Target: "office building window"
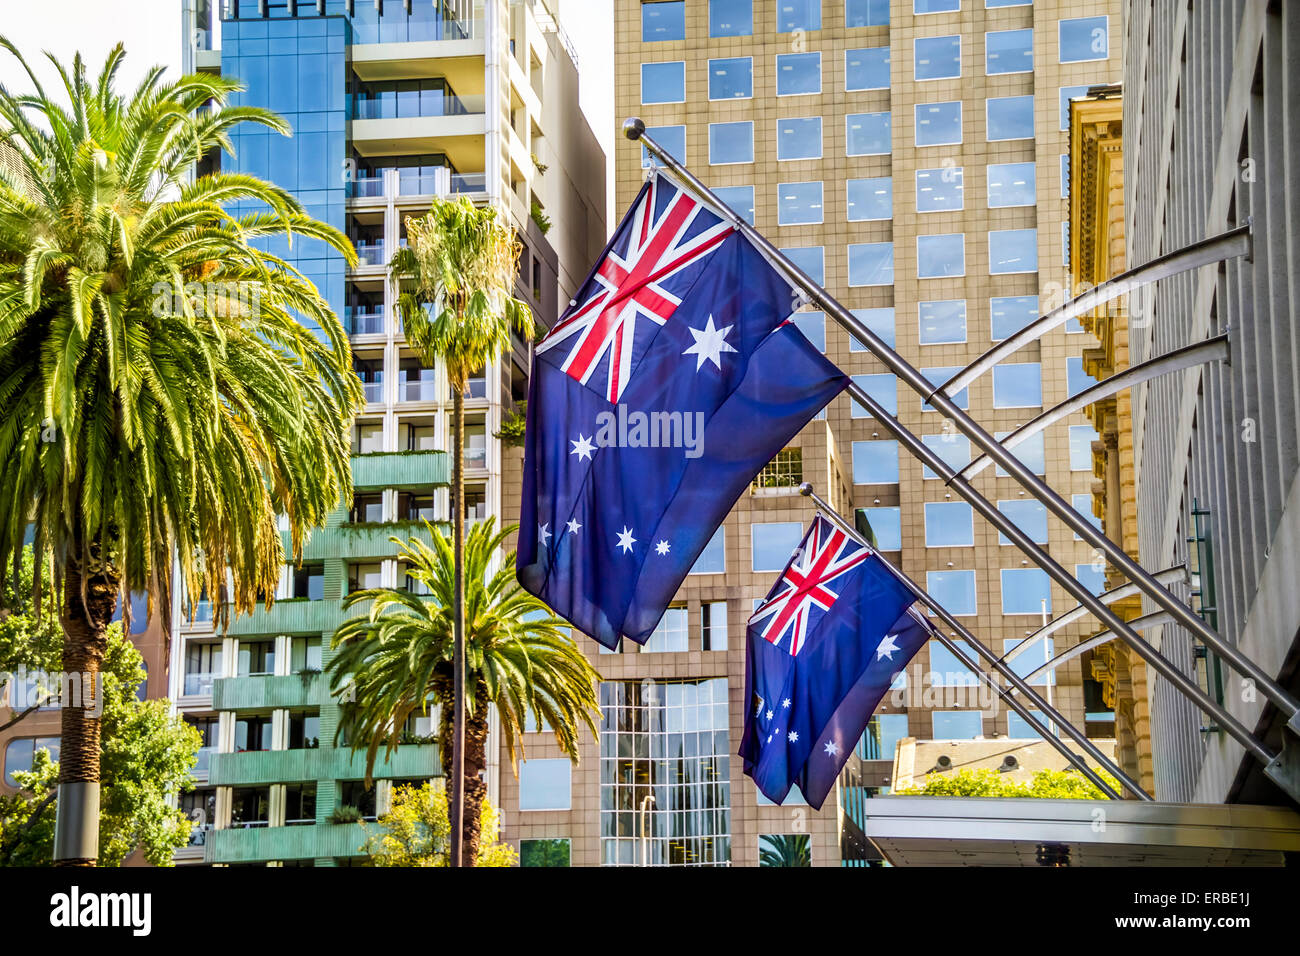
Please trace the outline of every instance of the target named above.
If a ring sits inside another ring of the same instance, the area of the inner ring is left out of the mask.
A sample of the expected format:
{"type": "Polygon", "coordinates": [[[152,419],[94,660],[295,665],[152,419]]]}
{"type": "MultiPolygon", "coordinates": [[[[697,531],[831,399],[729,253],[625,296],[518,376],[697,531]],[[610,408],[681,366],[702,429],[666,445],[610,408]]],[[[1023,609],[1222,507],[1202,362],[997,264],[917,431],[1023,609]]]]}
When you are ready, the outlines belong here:
{"type": "MultiPolygon", "coordinates": [[[[980,680],[976,672],[968,668],[949,648],[939,641],[933,640],[928,642],[929,658],[928,680],[931,687],[979,687],[980,680]]],[[[953,642],[968,658],[978,661],[977,655],[966,641],[958,639],[953,642]]]]}
{"type": "Polygon", "coordinates": [[[819,181],[811,182],[783,183],[778,186],[778,225],[819,224],[823,222],[823,183],[819,181]]]}
{"type": "MultiPolygon", "coordinates": [[[[863,322],[867,328],[891,348],[895,346],[896,337],[895,328],[895,311],[893,307],[882,307],[870,309],[857,309],[851,310],[852,314],[863,322]]],[[[855,337],[850,336],[850,352],[864,352],[869,350],[865,344],[861,342],[855,337]]]]}
{"type": "Polygon", "coordinates": [[[956,616],[970,616],[977,614],[976,583],[976,572],[972,570],[927,571],[926,590],[945,610],[956,616]]]}
{"type": "Polygon", "coordinates": [[[890,84],[890,56],[889,46],[845,50],[845,88],[847,92],[888,89],[890,84]]]}
{"type": "Polygon", "coordinates": [[[960,101],[919,104],[915,106],[915,145],[919,147],[958,144],[962,142],[962,105],[960,101]]]}
{"type": "Polygon", "coordinates": [[[846,154],[850,156],[875,155],[888,155],[891,150],[891,114],[887,112],[850,114],[846,118],[846,154]]]}
{"type": "Polygon", "coordinates": [[[822,118],[816,117],[779,119],[777,123],[776,140],[777,160],[797,160],[822,158],[822,118]]]}
{"type": "MultiPolygon", "coordinates": [[[[1054,642],[1049,636],[1036,641],[1008,662],[1014,673],[1023,678],[1028,678],[1029,674],[1049,661],[1054,655],[1054,642]]],[[[1046,686],[1054,683],[1053,671],[1049,670],[1028,681],[1033,686],[1046,686]]],[[[1024,641],[1020,639],[1003,639],[1002,646],[1004,655],[1010,652],[1024,641]]]]}
{"type": "MultiPolygon", "coordinates": [[[[1024,717],[1012,710],[1008,710],[1007,714],[1008,730],[1007,735],[1010,740],[1028,740],[1043,739],[1040,735],[1024,717]]],[[[1044,720],[1043,715],[1038,710],[1030,710],[1031,714],[1046,725],[1051,733],[1055,736],[1059,736],[1059,731],[1053,722],[1044,720]]]]}
{"type": "Polygon", "coordinates": [[[966,324],[966,300],[921,301],[918,305],[919,337],[920,344],[927,345],[960,343],[967,341],[966,324]]]}
{"type": "Polygon", "coordinates": [[[893,242],[878,242],[873,243],[850,244],[848,250],[849,286],[888,286],[894,283],[893,242]]]}
{"type": "Polygon", "coordinates": [[[1078,356],[1067,357],[1067,385],[1068,397],[1073,397],[1097,383],[1095,379],[1084,370],[1082,357],[1078,356]]]}
{"type": "Polygon", "coordinates": [[[916,173],[916,207],[918,212],[955,211],[963,209],[963,167],[952,166],[939,168],[918,169],[916,173]]]}
{"type": "Polygon", "coordinates": [[[983,735],[982,724],[983,714],[978,710],[969,710],[965,711],[932,711],[932,740],[958,740],[975,739],[983,735]]]}
{"type": "Polygon", "coordinates": [[[694,574],[708,574],[725,573],[725,525],[720,525],[713,534],[705,548],[696,560],[689,573],[694,574]]]}
{"type": "Polygon", "coordinates": [[[803,525],[798,522],[781,522],[761,523],[751,525],[751,567],[754,572],[780,571],[785,567],[803,535],[803,525]]]}
{"type": "Polygon", "coordinates": [[[776,90],[778,96],[816,94],[821,92],[821,54],[818,52],[779,54],[776,58],[776,90]]]}
{"type": "Polygon", "coordinates": [[[728,646],[727,619],[727,605],[726,601],[703,602],[701,606],[701,632],[702,642],[701,647],[703,651],[726,651],[728,646]]]}
{"type": "Polygon", "coordinates": [[[731,861],[729,828],[731,743],[729,737],[728,683],[725,677],[699,680],[659,682],[650,681],[602,682],[600,688],[601,723],[600,746],[600,826],[604,865],[725,865],[731,861]]]}
{"type": "Polygon", "coordinates": [[[960,0],[913,0],[913,12],[917,15],[939,13],[956,12],[960,10],[960,0]]]}
{"type": "Polygon", "coordinates": [[[1063,131],[1069,128],[1069,104],[1072,99],[1084,96],[1090,88],[1089,84],[1061,87],[1059,93],[1060,115],[1060,122],[1059,129],[1063,131]]]}
{"type": "MultiPolygon", "coordinates": [[[[1008,449],[1014,457],[1031,470],[1036,475],[1045,475],[1045,449],[1043,433],[1040,432],[1020,442],[1012,449],[1008,449]]],[[[997,477],[1008,477],[1009,473],[1000,464],[995,466],[997,477]]],[[[1006,438],[1010,432],[995,432],[995,438],[1000,441],[1006,438]]]]}
{"type": "Polygon", "coordinates": [[[1031,5],[1034,0],[984,0],[985,7],[989,9],[1006,7],[1023,6],[1031,5]]]}
{"type": "Polygon", "coordinates": [[[775,0],[777,19],[777,33],[789,33],[797,30],[810,31],[821,29],[821,0],[775,0]]]}
{"type": "Polygon", "coordinates": [[[681,0],[647,2],[643,1],[641,5],[642,29],[642,42],[677,41],[685,39],[685,1],[681,0]]]}
{"type": "Polygon", "coordinates": [[[1038,319],[1038,297],[1034,295],[1022,296],[996,297],[990,298],[991,337],[994,342],[1006,339],[1038,319]]]}
{"type": "Polygon", "coordinates": [[[1034,138],[1033,94],[1016,96],[993,97],[986,99],[986,137],[988,141],[995,141],[1034,138]]]}
{"type": "Polygon", "coordinates": [[[971,506],[964,502],[928,502],[924,504],[925,527],[925,539],[927,547],[966,547],[973,546],[973,514],[971,506]]]}
{"type": "MultiPolygon", "coordinates": [[[[675,159],[686,164],[686,127],[683,125],[673,126],[647,127],[646,132],[675,159]]],[[[646,149],[642,146],[642,168],[648,168],[652,163],[652,158],[646,149]]]]}
{"type": "MultiPolygon", "coordinates": [[[[1047,514],[1045,506],[1036,500],[1029,499],[998,500],[998,508],[1015,526],[1025,533],[1037,544],[1046,544],[1048,540],[1048,531],[1047,514]]],[[[1011,540],[999,531],[999,545],[1011,545],[1011,540]]]]}
{"type": "Polygon", "coordinates": [[[875,26],[888,26],[890,21],[890,0],[846,0],[845,6],[846,16],[846,28],[859,28],[875,26]]]}
{"type": "Polygon", "coordinates": [[[820,311],[797,312],[789,319],[819,352],[825,352],[826,348],[825,333],[825,313],[820,311]]]}
{"type": "Polygon", "coordinates": [[[685,61],[673,61],[660,63],[643,63],[641,67],[642,104],[684,103],[685,99],[685,61]]]}
{"type": "Polygon", "coordinates": [[[876,440],[874,441],[856,441],[852,443],[852,456],[853,480],[855,484],[899,484],[899,457],[898,442],[894,440],[876,440]]]}
{"type": "Polygon", "coordinates": [[[1058,24],[1059,48],[1059,61],[1063,63],[1103,60],[1108,59],[1108,16],[1103,16],[1060,20],[1058,24]]]}
{"type": "Polygon", "coordinates": [[[753,122],[714,123],[709,125],[709,162],[714,165],[747,163],[754,162],[754,149],[753,122]]]}
{"type": "Polygon", "coordinates": [[[713,187],[714,194],[730,209],[751,225],[755,222],[755,194],[753,186],[732,186],[728,187],[713,187]]]}
{"type": "Polygon", "coordinates": [[[786,257],[820,285],[824,283],[824,247],[820,246],[810,247],[787,247],[780,250],[786,257]]]}
{"type": "Polygon", "coordinates": [[[990,75],[1032,72],[1033,66],[1032,41],[1033,29],[1022,29],[987,32],[985,36],[986,62],[986,74],[990,75]]]}
{"type": "Polygon", "coordinates": [[[273,674],[275,669],[275,640],[240,640],[237,645],[237,676],[259,676],[273,674]]]}
{"type": "Polygon", "coordinates": [[[1036,272],[1038,267],[1037,250],[1037,229],[1015,229],[1013,230],[992,230],[988,233],[989,251],[989,271],[990,275],[1029,273],[1036,272]]]}
{"type": "Polygon", "coordinates": [[[752,35],[752,0],[709,0],[709,34],[711,38],[746,36],[752,35]]]}
{"type": "Polygon", "coordinates": [[[709,100],[723,100],[751,98],[753,94],[753,80],[752,57],[710,59],[708,65],[709,100]]]}
{"type": "MultiPolygon", "coordinates": [[[[950,433],[942,434],[922,436],[923,443],[933,452],[950,468],[956,472],[971,462],[971,446],[967,436],[950,433]]],[[[928,466],[923,465],[923,478],[928,479],[938,479],[939,475],[928,466]]]]}
{"type": "Polygon", "coordinates": [[[668,607],[652,634],[643,646],[642,653],[657,653],[684,652],[688,650],[688,610],[684,607],[668,607]]]}
{"type": "MultiPolygon", "coordinates": [[[[958,367],[930,367],[921,369],[922,374],[936,387],[949,380],[962,369],[958,367]]],[[[964,410],[969,408],[968,395],[968,388],[964,388],[951,398],[954,404],[964,410]]],[[[930,403],[922,402],[922,411],[935,411],[934,407],[930,403]]]]}
{"type": "Polygon", "coordinates": [[[874,537],[874,546],[881,551],[900,551],[902,547],[901,542],[901,509],[896,506],[876,506],[857,509],[858,514],[866,520],[874,537]]]}
{"type": "Polygon", "coordinates": [[[907,714],[877,714],[870,719],[858,746],[858,755],[865,760],[888,760],[892,762],[895,756],[897,742],[909,735],[907,714]]]}
{"type": "MultiPolygon", "coordinates": [[[[852,380],[866,391],[868,395],[892,415],[897,415],[897,379],[893,373],[853,375],[852,380]]],[[[853,399],[851,415],[854,418],[865,418],[870,416],[866,408],[853,399]]]]}
{"type": "Polygon", "coordinates": [[[1004,363],[993,367],[993,392],[995,408],[1038,407],[1042,406],[1041,367],[1039,363],[1004,363]]]}
{"type": "Polygon", "coordinates": [[[1069,426],[1069,453],[1070,471],[1093,471],[1092,456],[1092,443],[1100,438],[1093,426],[1088,425],[1069,426]]]}
{"type": "Polygon", "coordinates": [[[521,761],[519,768],[519,811],[569,810],[571,806],[571,762],[566,758],[536,759],[521,761]]]}
{"type": "Polygon", "coordinates": [[[914,78],[919,81],[959,77],[961,73],[960,56],[960,35],[919,38],[914,40],[914,78]]]}
{"type": "Polygon", "coordinates": [[[16,772],[30,772],[36,753],[42,750],[47,751],[51,762],[59,762],[61,736],[52,736],[17,738],[10,740],[6,746],[4,758],[4,781],[9,787],[18,788],[19,784],[12,774],[16,772]]]}
{"type": "Polygon", "coordinates": [[[871,221],[892,219],[892,177],[880,177],[878,178],[854,179],[846,180],[847,206],[847,221],[871,221]]]}
{"type": "Polygon", "coordinates": [[[965,275],[964,234],[947,234],[917,236],[917,275],[920,279],[959,277],[965,275]]]}
{"type": "Polygon", "coordinates": [[[1069,154],[1060,154],[1060,197],[1064,199],[1069,199],[1069,182],[1070,178],[1069,167],[1069,154]]]}
{"type": "Polygon", "coordinates": [[[1104,565],[1090,564],[1075,564],[1075,578],[1094,596],[1102,594],[1106,590],[1104,565]]]}
{"type": "MultiPolygon", "coordinates": [[[[1071,502],[1074,510],[1098,531],[1102,530],[1102,520],[1096,516],[1093,510],[1094,499],[1089,493],[1071,495],[1071,502]]],[[[1073,536],[1074,540],[1082,540],[1082,536],[1076,533],[1073,536]]]]}
{"type": "Polygon", "coordinates": [[[571,858],[571,844],[569,838],[543,838],[539,839],[520,839],[519,867],[569,867],[571,858]]]}
{"type": "Polygon", "coordinates": [[[988,207],[993,208],[1024,206],[1033,206],[1036,202],[1036,179],[1035,164],[1031,162],[1023,163],[991,164],[987,167],[988,207]]]}
{"type": "Polygon", "coordinates": [[[1052,611],[1050,587],[1050,580],[1045,571],[1037,568],[1016,568],[1000,570],[1003,614],[1026,614],[1041,615],[1045,609],[1049,615],[1052,611]]]}

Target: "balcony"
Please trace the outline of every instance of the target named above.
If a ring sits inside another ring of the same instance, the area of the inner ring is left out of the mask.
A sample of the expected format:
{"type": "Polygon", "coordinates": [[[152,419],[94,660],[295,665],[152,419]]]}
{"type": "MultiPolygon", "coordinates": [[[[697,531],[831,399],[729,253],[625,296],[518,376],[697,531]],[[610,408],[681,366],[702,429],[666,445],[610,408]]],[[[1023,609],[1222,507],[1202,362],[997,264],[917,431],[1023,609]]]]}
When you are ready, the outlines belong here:
{"type": "Polygon", "coordinates": [[[187,672],[184,676],[182,692],[184,697],[199,696],[210,696],[213,692],[214,681],[218,680],[222,675],[215,672],[187,672]]]}
{"type": "Polygon", "coordinates": [[[383,307],[372,307],[346,306],[344,312],[344,323],[347,334],[351,336],[358,335],[370,335],[383,334],[385,330],[385,319],[383,307]]]}
{"type": "Polygon", "coordinates": [[[376,404],[384,402],[383,381],[370,381],[368,382],[363,382],[363,391],[365,400],[367,404],[376,404]]]}
{"type": "MultiPolygon", "coordinates": [[[[351,560],[378,559],[395,556],[397,548],[389,538],[396,536],[403,541],[413,536],[431,544],[431,538],[422,523],[402,521],[375,523],[346,523],[314,531],[303,547],[303,560],[324,560],[342,558],[351,560]]],[[[324,604],[331,602],[277,602],[270,613],[278,612],[281,607],[291,603],[324,604]]],[[[314,628],[302,628],[296,631],[284,631],[281,633],[315,633],[314,628]]],[[[342,621],[341,608],[336,619],[342,621]]],[[[333,630],[332,625],[319,631],[333,630]]]]}
{"type": "MultiPolygon", "coordinates": [[[[365,777],[365,751],[352,752],[349,747],[322,747],[309,749],[214,754],[211,761],[209,784],[219,786],[253,786],[321,780],[358,779],[365,777]]],[[[382,748],[376,760],[374,772],[375,779],[426,777],[441,774],[436,744],[401,745],[388,759],[382,748]]]]}
{"type": "MultiPolygon", "coordinates": [[[[232,637],[276,636],[283,634],[319,634],[332,633],[345,618],[341,600],[316,601],[300,599],[278,601],[269,610],[261,606],[251,614],[232,616],[225,634],[232,637]]],[[[348,615],[365,613],[364,607],[357,607],[348,615]]],[[[268,678],[232,678],[231,680],[265,680],[268,678]]],[[[327,535],[329,531],[319,531],[317,535],[327,535]]],[[[214,696],[218,681],[214,683],[214,696]]]]}
{"type": "Polygon", "coordinates": [[[451,175],[450,190],[452,194],[461,195],[468,195],[486,193],[486,173],[457,173],[451,175]]]}
{"type": "Polygon", "coordinates": [[[210,830],[205,833],[204,859],[206,863],[232,863],[358,856],[367,836],[358,824],[319,824],[312,826],[290,826],[267,828],[210,830]]]}
{"type": "Polygon", "coordinates": [[[403,379],[398,382],[399,400],[405,402],[433,402],[437,400],[436,381],[431,379],[403,379]]]}
{"type": "Polygon", "coordinates": [[[385,245],[382,239],[373,240],[359,239],[354,239],[354,247],[358,256],[358,268],[371,267],[384,267],[387,262],[385,255],[385,245]]]}
{"type": "Polygon", "coordinates": [[[212,692],[214,710],[262,710],[311,706],[321,704],[328,692],[326,679],[319,673],[307,673],[282,676],[220,678],[215,681],[212,692]]]}
{"type": "Polygon", "coordinates": [[[437,485],[443,485],[449,482],[449,456],[441,451],[380,453],[353,456],[352,461],[353,488],[360,490],[383,488],[412,489],[422,489],[437,485]]]}
{"type": "Polygon", "coordinates": [[[481,96],[459,96],[449,90],[435,89],[425,89],[406,92],[383,91],[370,94],[358,93],[353,98],[350,119],[355,120],[379,120],[398,119],[407,120],[420,117],[466,116],[485,113],[485,98],[481,96]]]}

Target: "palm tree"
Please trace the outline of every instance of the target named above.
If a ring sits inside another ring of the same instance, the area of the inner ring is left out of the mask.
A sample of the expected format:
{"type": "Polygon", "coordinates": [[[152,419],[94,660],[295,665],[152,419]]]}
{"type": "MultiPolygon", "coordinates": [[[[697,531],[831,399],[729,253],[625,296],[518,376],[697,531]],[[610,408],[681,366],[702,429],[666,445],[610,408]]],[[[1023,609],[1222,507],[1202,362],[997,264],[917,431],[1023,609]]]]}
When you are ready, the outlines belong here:
{"type": "Polygon", "coordinates": [[[521,737],[529,712],[550,726],[562,750],[576,763],[582,724],[596,734],[598,674],[568,634],[565,623],[552,615],[543,603],[520,587],[514,576],[514,552],[495,562],[498,550],[516,527],[496,531],[492,517],[471,528],[464,554],[468,715],[462,776],[458,781],[451,773],[454,687],[454,608],[456,562],[453,547],[441,529],[425,524],[432,536],[432,547],[415,536],[405,542],[393,536],[411,577],[429,591],[428,597],[393,588],[364,589],[346,597],[345,609],[373,601],[367,613],[344,621],[331,642],[336,652],[328,665],[333,693],[354,702],[343,705],[336,740],[345,735],[356,751],[365,748],[368,784],[381,746],[389,756],[399,744],[408,716],[426,712],[430,699],[441,704],[440,757],[450,786],[464,792],[465,812],[462,827],[463,860],[478,859],[480,809],[487,787],[478,775],[485,769],[489,705],[494,703],[513,769],[524,755],[521,737]]]}
{"type": "MultiPolygon", "coordinates": [[[[284,190],[249,176],[225,173],[189,180],[193,163],[210,150],[230,146],[229,129],[244,121],[289,134],[285,121],[259,108],[226,106],[238,81],[201,73],[165,83],[159,66],[125,97],[114,88],[124,49],[115,47],[92,84],[79,54],[68,69],[51,56],[68,102],[51,99],[11,42],[0,40],[24,67],[35,92],[19,96],[0,88],[0,374],[0,567],[17,561],[30,527],[38,560],[51,563],[65,640],[62,668],[95,681],[115,603],[130,591],[161,589],[149,613],[162,613],[174,556],[187,594],[224,596],[240,614],[274,593],[285,558],[279,522],[285,520],[295,558],[305,533],[350,493],[348,425],[362,400],[342,325],[313,285],[286,263],[254,245],[278,233],[323,240],[354,263],[356,254],[342,233],[316,221],[284,190]],[[264,212],[239,217],[227,211],[233,203],[256,202],[264,212]],[[319,325],[319,339],[299,319],[319,325]]],[[[94,863],[99,771],[99,721],[88,708],[63,707],[57,862],[94,863]]]]}
{"type": "MultiPolygon", "coordinates": [[[[425,217],[407,220],[408,245],[394,255],[389,264],[390,275],[400,290],[397,305],[407,341],[428,367],[439,358],[444,362],[452,396],[452,517],[455,564],[453,606],[454,636],[454,741],[451,780],[464,778],[465,700],[464,505],[463,451],[464,437],[464,393],[470,375],[496,361],[509,346],[512,327],[531,338],[533,323],[529,306],[510,295],[521,247],[512,230],[501,223],[493,208],[477,208],[463,196],[457,201],[436,199],[425,217]]],[[[453,783],[452,802],[451,866],[475,856],[463,853],[459,842],[466,827],[465,801],[453,783]]]]}
{"type": "Polygon", "coordinates": [[[811,867],[811,842],[808,834],[765,834],[760,837],[760,846],[759,861],[761,867],[811,867]]]}

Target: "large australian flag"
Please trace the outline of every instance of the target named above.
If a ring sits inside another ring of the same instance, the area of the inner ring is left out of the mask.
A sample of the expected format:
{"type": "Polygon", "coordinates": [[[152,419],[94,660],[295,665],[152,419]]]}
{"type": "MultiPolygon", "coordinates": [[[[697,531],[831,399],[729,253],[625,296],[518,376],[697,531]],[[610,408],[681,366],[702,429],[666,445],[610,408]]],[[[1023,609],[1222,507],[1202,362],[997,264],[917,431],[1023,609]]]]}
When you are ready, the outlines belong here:
{"type": "Polygon", "coordinates": [[[583,632],[611,648],[624,636],[642,643],[650,636],[690,569],[738,497],[766,463],[847,384],[847,378],[821,355],[788,320],[794,306],[790,284],[731,223],[659,174],[645,185],[574,301],[537,347],[529,394],[517,574],[522,585],[583,632]]]}
{"type": "Polygon", "coordinates": [[[915,597],[878,554],[817,515],[783,573],[750,620],[747,636],[746,698],[748,705],[739,753],[746,772],[768,799],[781,804],[795,783],[811,806],[820,809],[875,709],[897,675],[932,633],[928,620],[913,605],[915,597]]]}

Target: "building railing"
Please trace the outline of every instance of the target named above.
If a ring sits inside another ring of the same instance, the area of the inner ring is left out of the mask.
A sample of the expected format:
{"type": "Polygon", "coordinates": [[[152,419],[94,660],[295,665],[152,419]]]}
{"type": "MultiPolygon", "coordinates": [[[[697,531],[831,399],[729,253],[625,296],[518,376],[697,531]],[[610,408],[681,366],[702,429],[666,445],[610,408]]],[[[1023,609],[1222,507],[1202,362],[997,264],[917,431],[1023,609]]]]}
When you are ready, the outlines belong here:
{"type": "Polygon", "coordinates": [[[378,176],[372,177],[358,177],[347,181],[346,191],[348,198],[379,198],[384,196],[383,176],[378,176]]]}
{"type": "Polygon", "coordinates": [[[426,118],[452,116],[483,115],[486,111],[486,101],[483,95],[462,96],[437,90],[424,90],[405,95],[384,95],[373,97],[353,96],[350,119],[359,120],[426,118]]]}
{"type": "Polygon", "coordinates": [[[409,380],[401,383],[402,400],[408,402],[423,402],[436,401],[436,382],[428,380],[409,380]]]}
{"type": "MultiPolygon", "coordinates": [[[[429,170],[398,168],[397,197],[429,197],[445,192],[455,195],[475,195],[487,192],[486,174],[482,172],[452,173],[444,168],[429,170]],[[446,183],[440,182],[444,176],[448,178],[446,183]]],[[[353,199],[385,198],[384,176],[375,176],[360,176],[349,180],[346,185],[346,196],[353,199]]]]}
{"type": "Polygon", "coordinates": [[[208,696],[212,695],[213,681],[224,675],[216,672],[188,672],[184,675],[183,692],[184,696],[208,696]]]}
{"type": "Polygon", "coordinates": [[[354,247],[357,253],[359,266],[382,266],[386,264],[385,251],[385,245],[382,239],[378,240],[354,240],[354,247]]]}
{"type": "Polygon", "coordinates": [[[451,175],[451,193],[456,194],[470,194],[486,192],[486,173],[457,173],[451,175]]]}
{"type": "Polygon", "coordinates": [[[385,318],[383,308],[364,308],[347,306],[345,310],[344,321],[346,330],[349,335],[359,335],[382,334],[385,330],[385,318]]]}
{"type": "Polygon", "coordinates": [[[383,391],[383,384],[381,380],[376,382],[364,382],[363,385],[364,396],[367,403],[379,403],[384,400],[383,391]]]}

